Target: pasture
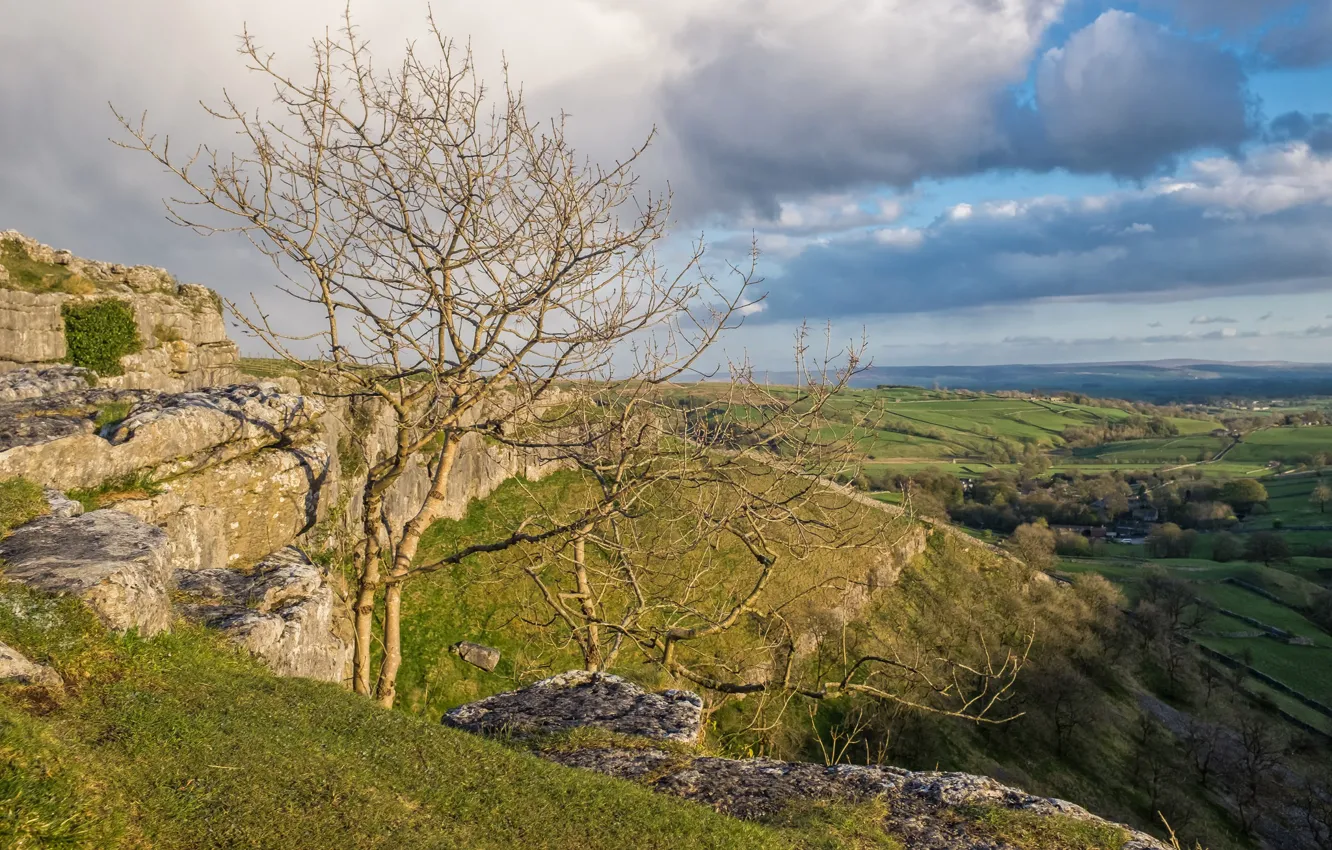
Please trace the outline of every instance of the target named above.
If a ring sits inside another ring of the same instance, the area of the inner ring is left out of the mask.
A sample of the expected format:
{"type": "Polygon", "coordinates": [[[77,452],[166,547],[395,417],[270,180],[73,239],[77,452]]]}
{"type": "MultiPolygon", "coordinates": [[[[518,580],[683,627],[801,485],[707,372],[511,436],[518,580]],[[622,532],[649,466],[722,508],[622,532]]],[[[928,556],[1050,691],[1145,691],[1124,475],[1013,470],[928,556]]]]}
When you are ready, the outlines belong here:
{"type": "MultiPolygon", "coordinates": [[[[1306,603],[1321,589],[1316,579],[1332,575],[1332,559],[1298,558],[1281,570],[1246,562],[1218,563],[1201,559],[1137,560],[1121,558],[1065,560],[1058,569],[1063,574],[1098,573],[1117,583],[1131,600],[1149,565],[1159,567],[1171,576],[1191,582],[1200,600],[1307,640],[1312,645],[1298,645],[1260,634],[1252,624],[1217,612],[1204,619],[1192,635],[1198,643],[1239,660],[1316,700],[1332,705],[1332,637],[1295,608],[1306,603]],[[1281,598],[1285,605],[1235,584],[1225,582],[1230,578],[1242,580],[1281,598]]],[[[1320,728],[1332,729],[1332,722],[1306,708],[1294,709],[1298,702],[1251,680],[1245,688],[1320,728]]]]}
{"type": "Polygon", "coordinates": [[[1302,462],[1320,453],[1332,455],[1332,426],[1307,426],[1263,429],[1249,435],[1227,455],[1228,459],[1239,462],[1266,463],[1273,461],[1292,463],[1302,462]]]}

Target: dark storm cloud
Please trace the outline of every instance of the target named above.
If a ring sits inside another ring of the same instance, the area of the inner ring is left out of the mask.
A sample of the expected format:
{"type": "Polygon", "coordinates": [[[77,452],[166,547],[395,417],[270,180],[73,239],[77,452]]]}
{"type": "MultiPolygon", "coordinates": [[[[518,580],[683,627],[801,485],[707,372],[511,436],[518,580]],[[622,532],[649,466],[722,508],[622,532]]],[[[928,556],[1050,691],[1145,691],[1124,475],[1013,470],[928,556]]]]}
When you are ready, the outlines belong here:
{"type": "Polygon", "coordinates": [[[785,265],[780,275],[770,277],[768,307],[759,322],[803,316],[813,319],[939,311],[958,306],[1000,305],[1058,298],[1141,301],[1241,294],[1332,290],[1332,246],[1324,236],[1332,223],[1332,208],[1320,203],[1294,207],[1258,216],[1185,201],[1172,194],[1139,196],[1107,206],[1042,203],[1025,210],[976,211],[967,216],[949,215],[927,229],[916,250],[903,250],[868,237],[811,247],[785,265]],[[1141,222],[1151,222],[1151,231],[1133,228],[1141,222]]]}
{"type": "Polygon", "coordinates": [[[1148,8],[1168,11],[1179,25],[1200,32],[1220,31],[1231,33],[1254,27],[1304,4],[1308,0],[1143,0],[1142,5],[1148,8]]]}
{"type": "Polygon", "coordinates": [[[1262,36],[1258,43],[1258,49],[1266,63],[1274,67],[1291,68],[1304,68],[1322,66],[1332,59],[1332,0],[1313,0],[1303,10],[1303,14],[1294,21],[1282,23],[1274,26],[1262,36]]]}
{"type": "Polygon", "coordinates": [[[1260,66],[1282,68],[1316,67],[1332,60],[1332,0],[1143,0],[1144,7],[1167,11],[1178,26],[1199,34],[1219,33],[1239,43],[1254,53],[1253,60],[1260,66]]]}
{"type": "Polygon", "coordinates": [[[1300,112],[1288,112],[1277,117],[1271,122],[1268,133],[1269,139],[1280,142],[1291,141],[1306,141],[1314,151],[1320,153],[1332,153],[1332,114],[1324,113],[1307,114],[1300,112]]]}
{"type": "MultiPolygon", "coordinates": [[[[850,51],[835,38],[771,38],[746,20],[729,31],[710,30],[694,49],[698,60],[665,88],[666,127],[703,179],[700,188],[720,205],[739,196],[773,214],[779,197],[879,183],[905,187],[923,178],[964,175],[992,169],[1065,170],[1140,178],[1168,168],[1179,154],[1201,147],[1235,148],[1251,135],[1251,106],[1240,60],[1211,43],[1199,42],[1126,12],[1108,12],[1038,60],[1033,99],[1015,96],[1013,85],[1026,77],[1033,33],[1011,18],[1011,4],[976,4],[973,16],[977,31],[967,51],[915,56],[887,43],[881,50],[850,51]],[[849,57],[857,67],[842,67],[849,57]]],[[[932,47],[926,34],[917,50],[932,47]]],[[[858,23],[848,14],[846,28],[858,23]]]]}
{"type": "Polygon", "coordinates": [[[1140,178],[1155,171],[1181,153],[1200,147],[1237,148],[1250,134],[1249,107],[1245,92],[1246,78],[1238,59],[1210,44],[1192,41],[1136,16],[1120,12],[1108,12],[1087,28],[1073,35],[1065,46],[1051,51],[1041,60],[1036,77],[1037,107],[1053,165],[1084,172],[1106,172],[1140,178]]]}

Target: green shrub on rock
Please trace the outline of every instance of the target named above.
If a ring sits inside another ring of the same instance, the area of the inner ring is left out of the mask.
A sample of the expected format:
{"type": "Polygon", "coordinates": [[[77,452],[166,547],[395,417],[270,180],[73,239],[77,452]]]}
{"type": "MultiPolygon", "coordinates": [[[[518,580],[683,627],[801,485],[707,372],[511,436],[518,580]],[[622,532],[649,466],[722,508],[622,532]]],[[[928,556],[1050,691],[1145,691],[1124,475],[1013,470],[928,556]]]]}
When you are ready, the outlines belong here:
{"type": "Polygon", "coordinates": [[[119,375],[124,373],[119,361],[123,356],[140,350],[141,344],[133,311],[129,303],[109,298],[94,301],[66,303],[62,308],[68,359],[74,365],[90,369],[100,375],[119,375]]]}

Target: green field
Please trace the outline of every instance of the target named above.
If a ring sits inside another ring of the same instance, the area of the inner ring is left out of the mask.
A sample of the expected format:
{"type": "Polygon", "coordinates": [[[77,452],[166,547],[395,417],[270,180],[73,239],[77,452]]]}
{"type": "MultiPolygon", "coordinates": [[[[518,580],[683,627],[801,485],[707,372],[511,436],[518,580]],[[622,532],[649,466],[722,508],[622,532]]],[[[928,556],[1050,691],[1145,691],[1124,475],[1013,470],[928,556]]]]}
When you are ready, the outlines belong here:
{"type": "MultiPolygon", "coordinates": [[[[1074,458],[1122,464],[1142,464],[1149,465],[1197,463],[1214,457],[1222,452],[1230,442],[1227,438],[1215,437],[1208,434],[1190,434],[1170,438],[1144,439],[1110,444],[1102,446],[1075,449],[1072,453],[1074,458]]],[[[1175,420],[1194,424],[1191,420],[1175,420]]]]}
{"type": "MultiPolygon", "coordinates": [[[[1288,644],[1268,636],[1224,637],[1228,633],[1256,632],[1254,625],[1218,614],[1206,619],[1194,637],[1200,644],[1238,659],[1248,659],[1253,667],[1308,696],[1332,705],[1332,637],[1295,609],[1223,580],[1234,578],[1253,584],[1295,605],[1305,603],[1320,587],[1313,579],[1329,574],[1332,560],[1299,557],[1281,570],[1244,562],[1221,564],[1203,559],[1143,560],[1102,558],[1065,561],[1059,571],[1067,574],[1098,573],[1124,587],[1128,596],[1133,597],[1134,587],[1149,566],[1157,566],[1173,576],[1195,583],[1197,595],[1212,604],[1312,641],[1313,647],[1288,644]]],[[[1298,702],[1273,691],[1271,700],[1294,715],[1321,728],[1332,728],[1332,724],[1313,722],[1309,708],[1294,709],[1290,705],[1298,702]]]]}
{"type": "Polygon", "coordinates": [[[1227,455],[1227,459],[1243,462],[1266,463],[1270,461],[1294,462],[1299,459],[1321,453],[1332,454],[1332,426],[1310,426],[1297,428],[1291,427],[1262,430],[1249,435],[1227,455]]]}
{"type": "Polygon", "coordinates": [[[1268,512],[1251,517],[1246,526],[1269,529],[1273,520],[1279,520],[1287,527],[1332,526],[1332,502],[1323,510],[1309,500],[1314,489],[1322,483],[1332,487],[1332,474],[1322,477],[1306,474],[1271,478],[1263,482],[1269,496],[1268,512]]]}

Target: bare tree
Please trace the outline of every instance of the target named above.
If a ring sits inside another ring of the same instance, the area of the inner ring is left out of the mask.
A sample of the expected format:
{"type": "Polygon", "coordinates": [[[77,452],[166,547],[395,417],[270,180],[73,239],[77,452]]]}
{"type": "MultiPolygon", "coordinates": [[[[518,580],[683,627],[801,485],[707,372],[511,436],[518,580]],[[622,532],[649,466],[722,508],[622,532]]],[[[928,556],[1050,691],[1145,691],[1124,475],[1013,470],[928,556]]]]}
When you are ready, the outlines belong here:
{"type": "Polygon", "coordinates": [[[588,670],[605,670],[631,657],[723,697],[790,692],[814,700],[852,694],[983,720],[1006,693],[1023,661],[1023,647],[965,660],[897,641],[865,639],[844,646],[832,665],[798,663],[815,653],[806,644],[811,632],[798,626],[803,605],[848,623],[869,599],[868,581],[829,564],[838,554],[861,548],[889,556],[905,526],[868,499],[829,481],[848,467],[854,448],[827,419],[830,405],[857,369],[854,357],[836,373],[828,369],[827,356],[811,360],[803,333],[797,343],[797,368],[804,379],[794,388],[769,388],[751,379],[744,364],[731,365],[732,381],[646,393],[627,383],[609,387],[587,411],[584,432],[597,435],[562,455],[584,473],[585,487],[560,493],[560,505],[524,504],[527,536],[541,539],[518,548],[521,572],[534,591],[528,621],[548,624],[547,635],[576,649],[588,670]],[[914,697],[899,686],[906,679],[929,697],[914,697]]]}
{"type": "Polygon", "coordinates": [[[230,304],[247,328],[299,373],[304,385],[336,399],[373,400],[392,412],[394,445],[385,457],[373,458],[362,493],[363,540],[356,553],[354,690],[372,693],[372,629],[378,597],[383,599],[383,658],[373,689],[381,703],[392,706],[401,659],[402,584],[414,575],[484,552],[591,528],[625,508],[612,494],[563,526],[523,528],[421,567],[416,562],[422,534],[439,516],[462,441],[471,435],[557,449],[571,432],[560,419],[610,386],[631,387],[630,394],[692,373],[700,356],[751,299],[752,266],[732,269],[739,277],[727,295],[701,268],[702,245],[669,275],[654,253],[667,228],[669,202],[640,192],[633,169],[642,147],[605,169],[582,161],[567,142],[562,119],[540,124],[527,117],[521,91],[507,84],[493,97],[478,79],[472,54],[446,38],[432,18],[426,45],[409,45],[400,64],[380,70],[347,14],[342,30],[315,40],[313,74],[290,77],[247,31],[239,49],[248,68],[273,84],[277,117],[266,118],[225,96],[209,113],[236,134],[236,154],[204,145],[185,154],[117,114],[129,135],[124,146],[147,153],[181,180],[187,193],[166,203],[173,221],[202,233],[241,232],[272,260],[286,279],[281,289],[314,325],[310,332],[293,332],[291,316],[230,304]],[[413,463],[425,463],[430,489],[398,532],[387,520],[384,500],[413,463]],[[615,365],[632,341],[634,355],[615,365]]]}

